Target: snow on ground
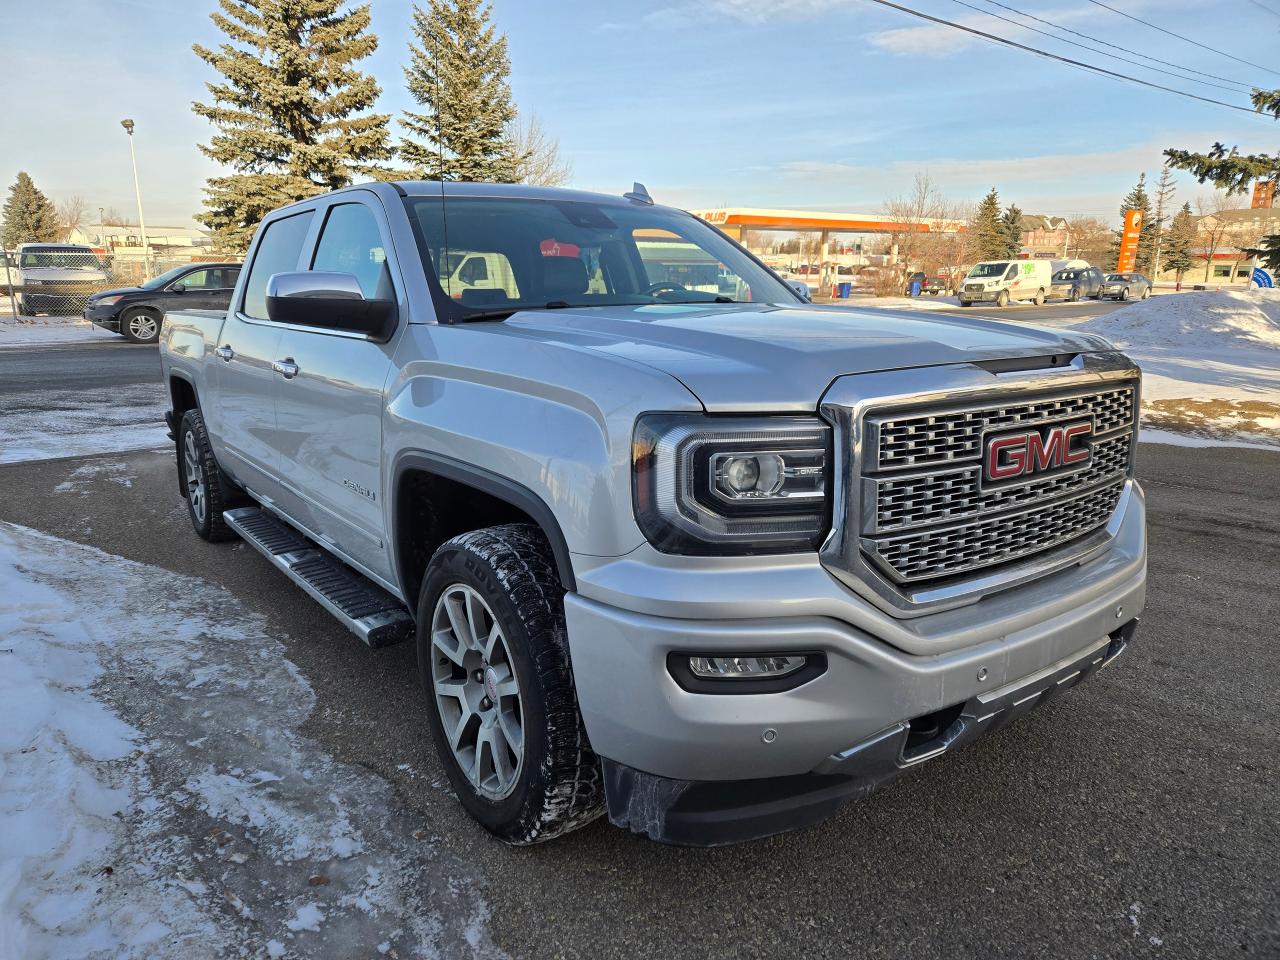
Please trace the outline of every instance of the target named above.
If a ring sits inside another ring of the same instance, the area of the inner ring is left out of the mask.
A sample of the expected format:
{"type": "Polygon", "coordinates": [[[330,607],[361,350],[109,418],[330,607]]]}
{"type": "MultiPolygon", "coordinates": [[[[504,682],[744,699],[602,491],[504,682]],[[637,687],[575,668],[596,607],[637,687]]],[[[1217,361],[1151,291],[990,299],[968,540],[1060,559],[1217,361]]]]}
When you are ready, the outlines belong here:
{"type": "Polygon", "coordinates": [[[68,343],[104,340],[121,340],[120,335],[105,330],[79,318],[54,319],[40,318],[36,320],[16,323],[11,320],[0,321],[0,349],[28,346],[44,346],[68,343]]]}
{"type": "Polygon", "coordinates": [[[1243,440],[1267,446],[1280,446],[1280,290],[1243,291],[1195,292],[1140,302],[1081,324],[1078,328],[1104,336],[1135,358],[1143,369],[1143,427],[1220,440],[1243,440]]]}
{"type": "Polygon", "coordinates": [[[428,833],[399,807],[389,785],[369,771],[339,762],[296,730],[312,711],[315,695],[258,619],[220,588],[7,523],[0,523],[0,948],[0,958],[119,960],[207,957],[485,957],[501,955],[488,939],[482,886],[470,868],[433,844],[428,833]]]}
{"type": "Polygon", "coordinates": [[[168,400],[162,385],[145,383],[116,387],[86,395],[84,391],[50,388],[14,394],[5,398],[0,425],[0,464],[137,449],[155,449],[171,446],[164,418],[168,400]]]}

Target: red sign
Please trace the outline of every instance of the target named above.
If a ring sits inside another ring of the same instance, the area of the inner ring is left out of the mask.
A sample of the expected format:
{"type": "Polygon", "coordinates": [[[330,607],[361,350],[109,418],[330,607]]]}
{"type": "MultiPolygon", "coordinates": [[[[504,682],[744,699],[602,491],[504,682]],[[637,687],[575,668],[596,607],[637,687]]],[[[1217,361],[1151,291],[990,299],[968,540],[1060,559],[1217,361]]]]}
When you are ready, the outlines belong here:
{"type": "Polygon", "coordinates": [[[989,441],[984,462],[984,478],[989,481],[1008,480],[1027,475],[1085,463],[1091,458],[1091,450],[1087,445],[1072,449],[1075,438],[1088,436],[1093,429],[1090,422],[1072,424],[1051,426],[1044,432],[1033,430],[996,437],[989,441]]]}
{"type": "Polygon", "coordinates": [[[540,253],[546,257],[580,257],[580,247],[575,244],[558,241],[554,239],[545,239],[540,244],[540,253]]]}
{"type": "Polygon", "coordinates": [[[1136,266],[1136,258],[1142,226],[1142,210],[1130,209],[1125,212],[1124,224],[1117,263],[1116,272],[1122,273],[1133,272],[1136,266]]]}

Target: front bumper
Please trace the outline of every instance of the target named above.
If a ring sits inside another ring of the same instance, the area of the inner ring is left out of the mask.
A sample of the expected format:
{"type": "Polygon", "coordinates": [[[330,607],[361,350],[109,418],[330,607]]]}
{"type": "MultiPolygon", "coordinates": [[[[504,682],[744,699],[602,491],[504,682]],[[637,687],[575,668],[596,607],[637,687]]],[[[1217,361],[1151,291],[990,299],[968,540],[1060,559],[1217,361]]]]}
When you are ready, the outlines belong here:
{"type": "Polygon", "coordinates": [[[90,303],[83,308],[83,317],[98,326],[116,333],[120,333],[120,322],[117,305],[102,305],[90,303]]]}
{"type": "MultiPolygon", "coordinates": [[[[574,556],[579,590],[564,602],[579,704],[594,751],[604,759],[614,821],[673,842],[727,842],[775,832],[807,821],[795,810],[813,807],[815,819],[900,769],[879,761],[872,771],[836,773],[831,761],[887,736],[893,745],[903,726],[1028,682],[1054,666],[1092,657],[1142,612],[1146,588],[1145,507],[1139,486],[1134,484],[1105,552],[1037,580],[1001,591],[968,605],[905,619],[892,616],[835,579],[813,558],[700,559],[695,566],[648,553],[609,561],[574,556]],[[713,695],[685,691],[666,669],[669,652],[720,654],[820,651],[826,655],[827,671],[799,687],[778,693],[713,695]],[[743,825],[709,827],[718,797],[755,796],[758,791],[785,814],[774,820],[748,810],[743,825]],[[696,795],[706,838],[668,827],[655,812],[696,795]],[[647,807],[637,808],[631,795],[643,795],[647,807]]],[[[948,747],[970,739],[967,728],[948,747]]]]}

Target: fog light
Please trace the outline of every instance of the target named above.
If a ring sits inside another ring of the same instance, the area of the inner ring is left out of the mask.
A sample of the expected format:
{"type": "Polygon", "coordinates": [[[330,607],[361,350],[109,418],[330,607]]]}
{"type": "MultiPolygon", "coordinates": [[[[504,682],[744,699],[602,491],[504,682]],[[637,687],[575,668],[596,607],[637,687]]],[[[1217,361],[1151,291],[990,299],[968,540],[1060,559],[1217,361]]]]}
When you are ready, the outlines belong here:
{"type": "Polygon", "coordinates": [[[771,679],[787,676],[803,668],[807,662],[807,657],[802,655],[774,655],[770,656],[737,656],[721,657],[689,656],[689,669],[694,676],[701,679],[771,679]]]}

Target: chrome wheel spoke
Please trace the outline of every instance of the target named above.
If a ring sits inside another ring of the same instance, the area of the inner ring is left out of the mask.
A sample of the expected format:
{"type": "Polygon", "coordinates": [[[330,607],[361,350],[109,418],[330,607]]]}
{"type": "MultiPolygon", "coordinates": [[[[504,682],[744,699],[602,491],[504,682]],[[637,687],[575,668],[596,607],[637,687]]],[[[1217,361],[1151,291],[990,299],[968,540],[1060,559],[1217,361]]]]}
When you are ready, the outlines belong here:
{"type": "Polygon", "coordinates": [[[457,766],[478,794],[497,800],[509,795],[519,780],[524,760],[523,709],[518,678],[513,674],[511,654],[505,637],[485,599],[469,585],[457,582],[445,588],[438,597],[431,625],[433,699],[457,766]]]}

